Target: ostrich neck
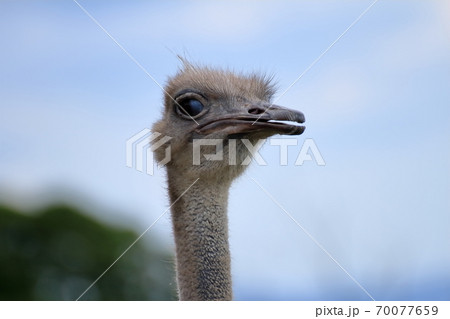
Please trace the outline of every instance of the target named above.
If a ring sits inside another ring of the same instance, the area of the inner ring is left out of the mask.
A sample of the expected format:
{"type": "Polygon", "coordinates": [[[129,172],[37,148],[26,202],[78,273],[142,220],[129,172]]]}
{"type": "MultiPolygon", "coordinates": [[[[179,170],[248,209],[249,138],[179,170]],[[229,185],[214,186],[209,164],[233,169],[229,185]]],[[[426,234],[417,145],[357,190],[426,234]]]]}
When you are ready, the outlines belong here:
{"type": "Polygon", "coordinates": [[[227,211],[228,193],[230,184],[226,182],[209,182],[200,178],[181,198],[180,196],[195,180],[189,180],[182,174],[172,174],[168,171],[170,201],[174,204],[171,209],[176,248],[176,258],[177,278],[180,300],[232,300],[229,243],[228,245],[228,228],[227,211]]]}

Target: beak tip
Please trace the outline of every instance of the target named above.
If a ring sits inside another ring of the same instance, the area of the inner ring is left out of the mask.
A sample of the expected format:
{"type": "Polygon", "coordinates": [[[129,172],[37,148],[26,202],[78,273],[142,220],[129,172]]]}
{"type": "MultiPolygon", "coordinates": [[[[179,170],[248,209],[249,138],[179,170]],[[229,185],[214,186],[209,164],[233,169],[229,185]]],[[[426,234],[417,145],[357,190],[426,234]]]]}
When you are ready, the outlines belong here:
{"type": "Polygon", "coordinates": [[[306,127],[304,126],[300,126],[298,132],[299,132],[298,135],[303,134],[306,129],[306,127]]]}
{"type": "Polygon", "coordinates": [[[300,112],[299,117],[299,119],[298,119],[300,123],[304,123],[305,122],[305,118],[304,114],[300,112]]]}

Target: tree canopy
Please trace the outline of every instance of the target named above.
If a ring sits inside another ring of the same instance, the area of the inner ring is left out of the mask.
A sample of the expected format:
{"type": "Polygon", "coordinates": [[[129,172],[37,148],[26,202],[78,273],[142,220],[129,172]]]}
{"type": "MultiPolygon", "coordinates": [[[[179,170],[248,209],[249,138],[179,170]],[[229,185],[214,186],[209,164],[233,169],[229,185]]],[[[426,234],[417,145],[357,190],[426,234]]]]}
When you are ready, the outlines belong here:
{"type": "MultiPolygon", "coordinates": [[[[0,205],[0,300],[76,300],[127,248],[139,236],[134,231],[107,225],[89,216],[93,215],[66,204],[56,204],[31,213],[24,213],[12,207],[0,205]]],[[[176,296],[175,291],[173,258],[171,254],[159,248],[154,240],[147,240],[148,235],[139,241],[86,292],[80,300],[173,300],[176,296]]]]}

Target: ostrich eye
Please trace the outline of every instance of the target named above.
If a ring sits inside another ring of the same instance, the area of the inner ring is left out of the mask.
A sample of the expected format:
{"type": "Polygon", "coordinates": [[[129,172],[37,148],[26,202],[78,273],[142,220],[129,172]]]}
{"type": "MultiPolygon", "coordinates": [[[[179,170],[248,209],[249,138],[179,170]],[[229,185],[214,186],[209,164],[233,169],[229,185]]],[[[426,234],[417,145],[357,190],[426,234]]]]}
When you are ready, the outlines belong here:
{"type": "Polygon", "coordinates": [[[180,113],[183,114],[188,115],[193,117],[201,113],[204,108],[203,104],[198,100],[197,99],[187,98],[189,99],[184,99],[178,102],[179,106],[178,107],[180,113]]]}

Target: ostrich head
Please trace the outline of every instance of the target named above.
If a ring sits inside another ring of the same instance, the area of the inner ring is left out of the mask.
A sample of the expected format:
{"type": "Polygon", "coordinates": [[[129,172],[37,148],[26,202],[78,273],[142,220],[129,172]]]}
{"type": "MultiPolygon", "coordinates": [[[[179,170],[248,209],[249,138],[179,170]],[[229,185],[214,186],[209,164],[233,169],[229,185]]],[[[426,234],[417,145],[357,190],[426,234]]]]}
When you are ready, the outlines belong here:
{"type": "MultiPolygon", "coordinates": [[[[174,77],[170,78],[165,89],[165,106],[162,119],[155,123],[152,130],[173,138],[169,141],[171,152],[171,161],[166,165],[185,174],[200,175],[204,178],[221,178],[222,182],[228,178],[232,180],[245,170],[245,166],[239,165],[249,154],[248,148],[242,143],[242,139],[247,139],[253,145],[260,139],[264,139],[275,134],[296,135],[303,133],[305,127],[295,123],[304,123],[304,116],[301,112],[281,107],[270,103],[275,90],[270,78],[256,74],[246,75],[241,75],[228,71],[211,69],[207,67],[199,67],[184,61],[184,67],[174,77]],[[204,154],[214,154],[217,150],[215,145],[200,147],[200,165],[193,165],[193,141],[197,139],[216,139],[223,147],[223,159],[211,161],[206,159],[204,154]],[[229,156],[231,151],[236,158],[236,165],[229,165],[229,156]],[[236,140],[235,150],[230,151],[229,143],[230,138],[236,140]],[[290,121],[285,123],[278,121],[290,121]]],[[[161,161],[165,155],[164,149],[157,149],[155,153],[157,160],[161,161]]]]}

